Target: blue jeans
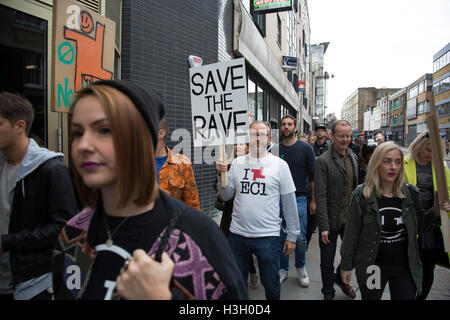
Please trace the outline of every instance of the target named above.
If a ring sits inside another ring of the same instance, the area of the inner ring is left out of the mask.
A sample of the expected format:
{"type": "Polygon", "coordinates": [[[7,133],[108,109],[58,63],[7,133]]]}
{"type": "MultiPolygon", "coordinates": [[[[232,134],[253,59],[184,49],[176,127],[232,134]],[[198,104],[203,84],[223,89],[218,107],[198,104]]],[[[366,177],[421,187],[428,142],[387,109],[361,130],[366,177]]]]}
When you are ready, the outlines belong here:
{"type": "MultiPolygon", "coordinates": [[[[295,254],[295,268],[303,268],[306,263],[306,258],[307,242],[306,238],[307,230],[307,201],[306,196],[301,196],[296,198],[301,232],[297,239],[296,243],[295,254]]],[[[280,247],[279,251],[280,269],[289,270],[289,256],[287,256],[283,253],[283,249],[284,243],[287,237],[286,231],[286,222],[283,216],[282,223],[282,227],[280,233],[280,247]]]]}
{"type": "Polygon", "coordinates": [[[244,279],[245,284],[247,284],[250,264],[249,255],[254,254],[257,258],[261,282],[263,284],[265,291],[266,299],[271,300],[280,300],[280,279],[278,269],[278,258],[277,254],[279,245],[279,237],[272,237],[250,238],[245,237],[229,232],[228,241],[238,266],[244,279]]]}

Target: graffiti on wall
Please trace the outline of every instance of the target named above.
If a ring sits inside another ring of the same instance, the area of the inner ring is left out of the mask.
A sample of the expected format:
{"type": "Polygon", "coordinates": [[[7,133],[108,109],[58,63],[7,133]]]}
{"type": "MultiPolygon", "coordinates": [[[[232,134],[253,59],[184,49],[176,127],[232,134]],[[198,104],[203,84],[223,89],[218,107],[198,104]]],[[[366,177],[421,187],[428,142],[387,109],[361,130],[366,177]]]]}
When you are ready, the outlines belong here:
{"type": "Polygon", "coordinates": [[[84,7],[77,2],[70,0],[59,0],[54,2],[53,24],[54,22],[53,33],[53,94],[52,111],[61,112],[69,112],[72,103],[76,92],[96,81],[103,79],[112,79],[114,66],[115,23],[108,19],[84,7]]]}

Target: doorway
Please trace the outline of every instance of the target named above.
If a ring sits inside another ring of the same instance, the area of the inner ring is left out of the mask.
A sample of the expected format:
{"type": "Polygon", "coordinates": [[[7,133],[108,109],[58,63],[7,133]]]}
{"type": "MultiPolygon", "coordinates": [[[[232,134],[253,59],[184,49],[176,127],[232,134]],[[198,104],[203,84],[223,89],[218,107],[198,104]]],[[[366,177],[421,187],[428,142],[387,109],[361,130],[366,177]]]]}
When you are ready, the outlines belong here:
{"type": "Polygon", "coordinates": [[[23,96],[29,100],[33,106],[35,114],[33,124],[31,128],[30,137],[36,140],[38,144],[44,147],[48,147],[48,116],[47,85],[48,81],[47,77],[48,63],[47,59],[48,55],[48,22],[45,20],[6,6],[0,5],[0,43],[0,68],[2,75],[0,78],[0,91],[6,91],[19,94],[23,96]]]}

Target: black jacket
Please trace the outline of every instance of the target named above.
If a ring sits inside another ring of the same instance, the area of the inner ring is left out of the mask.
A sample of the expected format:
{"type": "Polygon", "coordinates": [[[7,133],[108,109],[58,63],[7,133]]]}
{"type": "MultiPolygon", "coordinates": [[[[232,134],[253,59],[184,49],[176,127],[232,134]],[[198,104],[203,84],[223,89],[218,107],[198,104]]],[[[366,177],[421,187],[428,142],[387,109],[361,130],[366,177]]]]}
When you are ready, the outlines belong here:
{"type": "MultiPolygon", "coordinates": [[[[222,232],[213,220],[194,209],[168,195],[160,190],[159,196],[155,202],[148,225],[148,229],[144,237],[148,243],[147,248],[142,247],[149,255],[153,254],[160,243],[163,232],[176,212],[180,210],[181,214],[170,237],[166,251],[175,262],[173,278],[177,281],[198,300],[225,299],[225,300],[248,299],[248,293],[243,278],[237,265],[233,254],[222,232]]],[[[77,299],[84,294],[84,290],[89,282],[94,260],[97,254],[93,247],[99,234],[101,226],[104,222],[102,215],[103,210],[100,205],[95,211],[89,208],[84,210],[69,220],[62,230],[55,247],[52,269],[55,300],[77,299]],[[77,274],[70,270],[75,266],[79,266],[80,287],[68,288],[67,281],[68,275],[77,274]]],[[[172,290],[175,299],[183,297],[172,290]]]]}
{"type": "Polygon", "coordinates": [[[328,151],[329,147],[329,145],[326,139],[325,139],[323,144],[321,145],[318,144],[317,141],[316,141],[310,145],[312,146],[316,157],[317,157],[321,156],[324,152],[328,151]]]}
{"type": "Polygon", "coordinates": [[[13,285],[35,278],[50,271],[53,248],[60,231],[65,224],[77,211],[76,201],[69,173],[59,157],[54,157],[44,162],[16,183],[13,191],[9,229],[8,234],[1,237],[3,251],[10,253],[10,259],[13,285]]]}

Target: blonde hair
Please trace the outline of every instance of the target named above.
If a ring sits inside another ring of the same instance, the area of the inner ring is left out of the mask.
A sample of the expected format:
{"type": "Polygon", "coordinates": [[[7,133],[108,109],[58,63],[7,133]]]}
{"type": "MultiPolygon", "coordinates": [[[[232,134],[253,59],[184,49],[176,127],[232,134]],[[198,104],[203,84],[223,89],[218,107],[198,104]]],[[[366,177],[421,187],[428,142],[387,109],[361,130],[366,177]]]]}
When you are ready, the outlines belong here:
{"type": "Polygon", "coordinates": [[[393,188],[393,192],[394,196],[400,198],[404,198],[405,196],[402,191],[402,189],[404,182],[404,155],[402,151],[398,145],[391,141],[389,141],[384,143],[377,146],[370,160],[368,165],[368,169],[366,177],[366,182],[362,192],[364,197],[368,199],[374,190],[377,197],[382,197],[381,190],[381,181],[379,172],[379,168],[383,161],[385,157],[386,153],[392,150],[398,150],[401,156],[401,168],[399,173],[394,183],[393,188]]]}
{"type": "MultiPolygon", "coordinates": [[[[420,161],[420,154],[426,147],[429,143],[431,146],[431,140],[429,134],[429,130],[425,130],[425,131],[418,135],[409,147],[408,151],[409,149],[410,158],[416,162],[420,161]]],[[[442,148],[442,155],[445,160],[445,146],[441,138],[442,148]]]]}

